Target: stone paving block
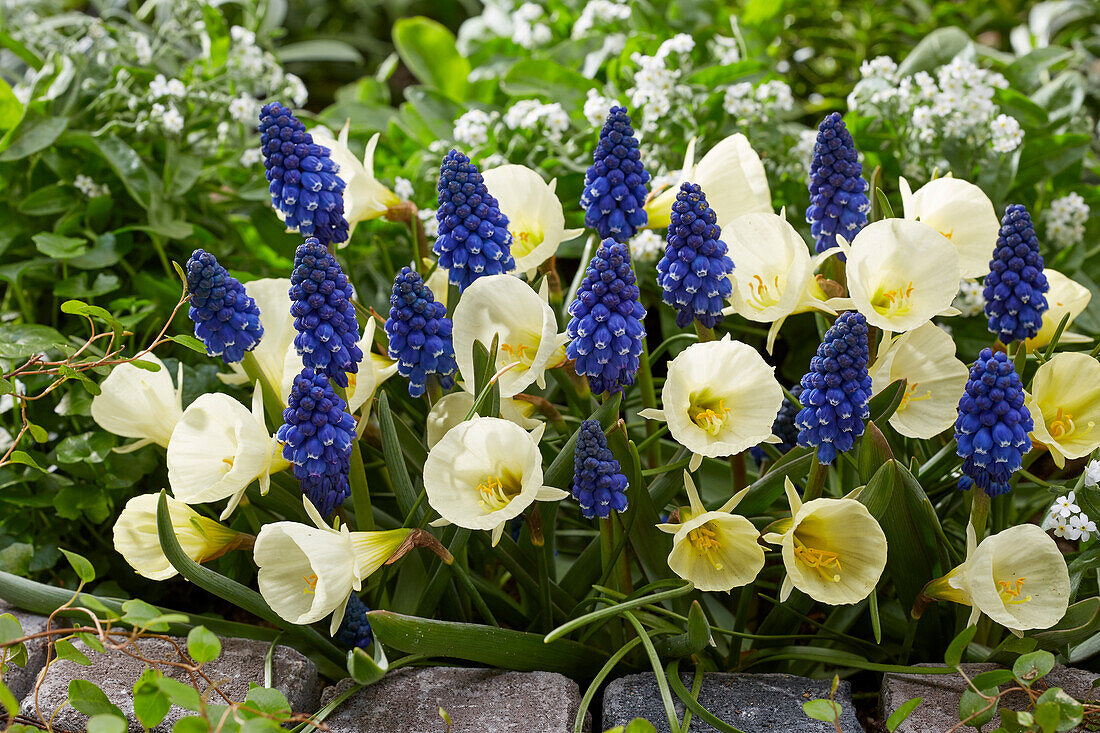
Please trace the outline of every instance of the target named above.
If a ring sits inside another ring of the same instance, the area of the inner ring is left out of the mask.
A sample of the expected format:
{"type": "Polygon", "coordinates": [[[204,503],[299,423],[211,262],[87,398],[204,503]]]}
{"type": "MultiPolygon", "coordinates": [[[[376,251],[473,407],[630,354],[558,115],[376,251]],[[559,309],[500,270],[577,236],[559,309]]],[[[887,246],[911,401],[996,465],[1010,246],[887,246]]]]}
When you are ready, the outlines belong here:
{"type": "MultiPolygon", "coordinates": [[[[487,669],[442,667],[402,668],[350,697],[323,722],[335,733],[444,733],[446,725],[439,715],[440,707],[447,711],[452,721],[451,733],[571,733],[580,698],[578,684],[563,675],[547,672],[526,673],[487,669]]],[[[355,684],[349,678],[324,691],[322,706],[355,684]]]]}
{"type": "MultiPolygon", "coordinates": [[[[959,722],[958,707],[960,697],[967,686],[961,675],[916,675],[887,673],[884,677],[880,697],[881,711],[884,719],[908,700],[920,696],[924,700],[897,729],[897,733],[923,733],[948,730],[959,722]]],[[[1097,693],[1092,690],[1092,684],[1100,675],[1084,670],[1057,665],[1044,679],[1049,687],[1060,687],[1079,700],[1097,699],[1097,693]]],[[[1026,697],[1020,693],[1003,697],[1001,706],[1016,710],[1024,709],[1026,697]]],[[[960,667],[971,679],[978,674],[999,667],[993,664],[964,664],[960,667]]],[[[999,715],[994,715],[992,721],[982,727],[982,731],[991,731],[999,727],[999,715]]],[[[917,666],[940,667],[944,665],[921,664],[917,666]]]]}
{"type": "MultiPolygon", "coordinates": [[[[833,724],[811,719],[802,710],[803,703],[813,699],[828,698],[831,682],[781,674],[710,673],[704,676],[698,699],[701,705],[721,720],[748,733],[836,733],[833,724]]],[[[604,692],[602,728],[606,729],[626,724],[635,718],[644,718],[653,723],[659,733],[669,733],[670,728],[655,677],[651,672],[620,677],[608,684],[604,692]]],[[[841,725],[845,733],[858,733],[862,729],[856,717],[849,682],[842,681],[834,698],[842,707],[841,725]]],[[[716,729],[693,716],[689,733],[717,733],[716,729]]],[[[674,701],[678,717],[682,720],[685,707],[674,694],[674,701]]],[[[692,678],[686,675],[682,678],[686,687],[691,688],[692,678]]]]}
{"type": "MultiPolygon", "coordinates": [[[[73,643],[93,661],[90,667],[66,660],[55,661],[51,665],[38,692],[38,707],[44,716],[48,716],[67,701],[69,682],[74,679],[89,680],[98,685],[112,703],[119,707],[130,719],[129,730],[134,733],[144,730],[133,715],[132,687],[148,665],[120,651],[94,652],[78,641],[73,643]]],[[[267,642],[234,638],[221,640],[223,653],[215,660],[204,665],[204,672],[232,701],[243,702],[251,681],[263,685],[265,657],[270,646],[267,642]]],[[[277,646],[273,656],[273,685],[286,695],[294,712],[314,713],[318,707],[320,689],[316,664],[290,647],[277,646]]],[[[145,639],[137,642],[143,656],[153,661],[179,661],[178,652],[167,640],[145,639]]],[[[59,731],[85,731],[87,716],[66,705],[53,719],[53,729],[59,731]]],[[[167,733],[178,719],[195,713],[173,706],[162,723],[152,730],[167,733]]],[[[162,673],[191,685],[189,674],[178,668],[160,666],[162,673]]],[[[25,696],[21,705],[23,715],[36,719],[34,692],[25,696]]],[[[220,696],[210,692],[206,698],[211,702],[222,702],[220,696]]],[[[186,651],[186,639],[175,640],[186,651]]],[[[205,686],[198,691],[205,693],[205,686]]]]}
{"type": "MultiPolygon", "coordinates": [[[[44,637],[26,643],[28,658],[26,666],[21,668],[13,665],[3,675],[3,681],[18,701],[32,689],[39,670],[44,666],[46,649],[48,640],[44,637]]],[[[22,611],[0,598],[0,615],[10,613],[20,622],[26,636],[46,631],[47,617],[22,611]]],[[[52,628],[64,628],[69,626],[69,621],[55,617],[52,628]]]]}

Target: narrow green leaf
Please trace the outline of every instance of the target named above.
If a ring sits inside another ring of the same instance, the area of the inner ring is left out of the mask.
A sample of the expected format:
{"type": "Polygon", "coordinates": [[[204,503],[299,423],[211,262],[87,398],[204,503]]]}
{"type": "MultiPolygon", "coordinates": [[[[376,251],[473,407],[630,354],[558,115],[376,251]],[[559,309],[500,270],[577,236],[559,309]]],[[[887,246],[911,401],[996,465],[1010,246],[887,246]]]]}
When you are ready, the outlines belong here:
{"type": "Polygon", "coordinates": [[[203,342],[193,336],[185,334],[178,334],[168,337],[173,341],[198,353],[207,354],[206,348],[203,342]]]}
{"type": "Polygon", "coordinates": [[[79,578],[86,583],[94,580],[96,575],[94,568],[90,562],[80,554],[63,549],[61,551],[67,559],[79,578]]]}
{"type": "MultiPolygon", "coordinates": [[[[408,516],[413,510],[418,494],[410,477],[398,437],[387,393],[383,390],[379,395],[378,416],[383,452],[399,508],[404,516],[408,516]]],[[[422,514],[424,510],[420,507],[417,514],[422,514]]]]}
{"type": "Polygon", "coordinates": [[[945,653],[945,663],[947,667],[956,668],[960,663],[967,647],[973,639],[977,629],[977,625],[970,625],[958,634],[950,643],[945,653]]]}
{"type": "Polygon", "coordinates": [[[886,722],[886,727],[890,733],[894,733],[897,729],[923,701],[923,697],[916,697],[905,702],[892,713],[891,713],[886,722]]]}

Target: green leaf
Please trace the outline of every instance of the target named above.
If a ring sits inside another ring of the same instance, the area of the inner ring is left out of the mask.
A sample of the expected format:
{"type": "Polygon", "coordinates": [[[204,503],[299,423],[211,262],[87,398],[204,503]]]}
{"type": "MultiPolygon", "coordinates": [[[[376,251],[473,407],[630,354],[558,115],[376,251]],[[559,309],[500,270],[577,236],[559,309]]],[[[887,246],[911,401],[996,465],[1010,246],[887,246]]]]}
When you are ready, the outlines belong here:
{"type": "Polygon", "coordinates": [[[481,625],[425,619],[383,611],[370,611],[368,617],[376,638],[388,646],[403,652],[460,659],[500,668],[521,671],[544,670],[581,678],[600,666],[607,657],[601,652],[568,639],[544,643],[542,635],[481,625]]]}
{"type": "Polygon", "coordinates": [[[14,93],[11,87],[6,80],[0,78],[0,131],[6,131],[18,124],[23,114],[23,106],[14,93]]]}
{"type": "Polygon", "coordinates": [[[4,149],[0,156],[0,162],[7,162],[19,160],[51,146],[67,128],[70,119],[61,116],[39,117],[32,117],[28,115],[0,141],[0,149],[4,149]]]}
{"type": "Polygon", "coordinates": [[[168,697],[172,704],[193,711],[201,711],[201,701],[198,691],[193,687],[168,677],[160,676],[157,680],[158,687],[168,697]]]}
{"type": "Polygon", "coordinates": [[[388,662],[381,644],[375,644],[375,652],[373,657],[363,649],[356,647],[348,652],[348,662],[347,667],[349,675],[359,684],[368,685],[378,681],[388,672],[388,662]]]}
{"type": "MultiPolygon", "coordinates": [[[[378,416],[383,452],[393,485],[393,489],[399,508],[404,516],[410,515],[419,495],[412,483],[398,437],[387,393],[381,390],[379,397],[378,416]]],[[[423,513],[422,508],[414,519],[418,519],[423,513]]]]}
{"type": "Polygon", "coordinates": [[[212,661],[221,654],[221,643],[217,636],[203,626],[197,626],[188,633],[187,641],[188,653],[195,662],[201,664],[212,661]]]}
{"type": "Polygon", "coordinates": [[[291,707],[286,697],[281,691],[253,684],[248,691],[246,698],[246,704],[281,720],[288,718],[291,712],[291,707]]]}
{"type": "Polygon", "coordinates": [[[1029,632],[1027,636],[1035,639],[1043,649],[1057,653],[1064,647],[1079,644],[1100,631],[1100,597],[1093,597],[1070,605],[1062,619],[1052,627],[1043,631],[1029,632]]]}
{"type": "Polygon", "coordinates": [[[1039,650],[1019,657],[1013,665],[1013,672],[1017,680],[1025,686],[1029,686],[1036,680],[1046,675],[1053,669],[1055,662],[1055,656],[1048,651],[1039,650]]]}
{"type": "Polygon", "coordinates": [[[401,18],[393,26],[393,42],[399,56],[415,77],[423,83],[433,87],[456,102],[464,100],[470,68],[470,62],[458,52],[453,34],[444,26],[433,20],[420,16],[408,18],[401,18]]]}
{"type": "Polygon", "coordinates": [[[154,669],[146,669],[133,686],[133,697],[134,713],[145,728],[152,728],[161,723],[171,707],[171,701],[166,693],[160,687],[159,680],[163,677],[162,673],[154,669]]]}
{"type": "Polygon", "coordinates": [[[14,716],[19,714],[20,708],[19,702],[7,686],[3,682],[0,678],[0,704],[6,711],[8,716],[14,716]]]}
{"type": "Polygon", "coordinates": [[[22,199],[17,206],[18,211],[29,216],[42,216],[52,214],[58,214],[65,211],[78,202],[73,190],[70,186],[59,184],[40,187],[22,199]]]}
{"type": "MultiPolygon", "coordinates": [[[[74,133],[66,136],[66,142],[99,155],[109,164],[118,176],[129,194],[138,204],[147,209],[151,206],[153,185],[150,180],[156,178],[147,169],[141,158],[135,150],[113,134],[95,136],[85,133],[74,133]]],[[[160,182],[156,181],[156,189],[160,190],[160,182]]]]}
{"type": "Polygon", "coordinates": [[[979,729],[991,720],[996,711],[996,706],[986,698],[997,695],[998,689],[994,687],[976,691],[972,689],[965,690],[960,697],[959,706],[960,721],[965,722],[967,726],[979,729]]]}
{"type": "Polygon", "coordinates": [[[944,657],[946,666],[953,668],[958,667],[962,659],[963,654],[975,635],[977,629],[977,625],[970,625],[962,631],[952,640],[947,649],[944,657]]]}
{"type": "Polygon", "coordinates": [[[912,75],[919,71],[932,71],[937,67],[946,64],[971,45],[971,39],[963,30],[953,25],[934,30],[923,38],[908,54],[897,70],[898,78],[912,75]]]}
{"type": "Polygon", "coordinates": [[[207,350],[203,342],[193,336],[185,334],[179,334],[168,337],[173,341],[201,354],[206,354],[207,350]]]}
{"type": "Polygon", "coordinates": [[[79,256],[87,252],[87,240],[81,237],[69,237],[47,232],[42,232],[31,237],[38,251],[54,259],[66,259],[79,256]]]}
{"type": "Polygon", "coordinates": [[[818,699],[804,702],[802,706],[804,711],[807,716],[813,719],[825,722],[832,722],[838,719],[841,713],[841,708],[839,704],[834,701],[826,699],[818,699]]]}
{"type": "Polygon", "coordinates": [[[100,431],[90,431],[82,434],[68,436],[59,443],[56,449],[57,462],[68,464],[83,463],[96,464],[101,463],[109,457],[116,441],[113,436],[100,431]]]}
{"type": "Polygon", "coordinates": [[[105,714],[114,715],[125,720],[125,716],[118,707],[111,703],[103,691],[92,682],[81,679],[74,679],[69,681],[68,690],[68,699],[73,708],[89,716],[105,714]]]}
{"type": "Polygon", "coordinates": [[[897,729],[923,701],[923,697],[916,697],[907,701],[897,708],[888,718],[886,722],[886,726],[889,733],[894,733],[897,729]]]}
{"type": "Polygon", "coordinates": [[[55,650],[58,658],[67,660],[83,666],[89,666],[92,664],[90,659],[84,653],[79,650],[69,641],[65,639],[59,639],[55,644],[55,650]]]}
{"type": "Polygon", "coordinates": [[[168,632],[171,623],[185,623],[189,620],[185,614],[163,614],[159,609],[140,599],[126,600],[122,605],[123,614],[122,621],[136,628],[141,628],[155,632],[168,632]]]}
{"type": "MultiPolygon", "coordinates": [[[[1052,705],[1058,708],[1059,713],[1056,726],[1050,730],[1069,731],[1075,728],[1082,722],[1084,712],[1082,704],[1077,700],[1065,692],[1062,688],[1052,687],[1043,692],[1037,700],[1038,705],[1052,705]]],[[[1035,714],[1038,720],[1038,709],[1035,714]]]]}
{"type": "Polygon", "coordinates": [[[95,579],[96,574],[93,565],[85,558],[81,555],[61,548],[61,551],[67,559],[79,578],[86,583],[95,579]]]}
{"type": "Polygon", "coordinates": [[[523,59],[514,64],[504,77],[501,84],[506,93],[517,96],[539,95],[553,101],[560,101],[567,109],[577,106],[585,97],[588,89],[600,86],[595,80],[586,77],[576,70],[544,59],[523,59]]]}
{"type": "MultiPolygon", "coordinates": [[[[0,614],[0,644],[11,644],[4,651],[7,656],[7,663],[20,667],[25,667],[28,660],[26,643],[12,644],[15,640],[26,636],[19,621],[11,613],[0,614]]],[[[2,672],[7,670],[0,670],[2,672]]]]}
{"type": "Polygon", "coordinates": [[[111,713],[102,713],[91,717],[88,721],[87,728],[87,733],[126,733],[128,726],[126,718],[111,713]]]}
{"type": "Polygon", "coordinates": [[[330,39],[316,39],[287,44],[279,48],[277,54],[281,63],[312,62],[329,62],[359,64],[364,62],[362,54],[354,47],[344,42],[330,39]]]}

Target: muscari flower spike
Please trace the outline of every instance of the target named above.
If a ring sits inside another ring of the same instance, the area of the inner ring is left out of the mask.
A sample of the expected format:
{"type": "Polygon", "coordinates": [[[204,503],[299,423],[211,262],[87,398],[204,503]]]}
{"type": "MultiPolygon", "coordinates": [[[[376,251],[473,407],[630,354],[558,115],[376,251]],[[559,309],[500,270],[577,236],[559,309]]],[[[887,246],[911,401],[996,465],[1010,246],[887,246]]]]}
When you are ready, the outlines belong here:
{"type": "Polygon", "coordinates": [[[481,173],[466,155],[456,150],[451,150],[444,158],[440,170],[437,213],[438,237],[432,247],[441,267],[447,269],[449,282],[463,291],[475,280],[485,275],[502,274],[515,269],[515,262],[510,250],[512,242],[508,219],[501,211],[497,200],[488,192],[481,173]]]}
{"type": "Polygon", "coordinates": [[[868,332],[865,316],[855,311],[848,311],[841,314],[827,332],[801,381],[802,392],[798,399],[804,407],[796,416],[795,423],[799,430],[798,445],[806,447],[816,447],[819,461],[823,464],[831,464],[838,454],[851,450],[855,439],[863,434],[865,421],[869,416],[869,402],[873,383],[868,374],[868,332]]]}
{"type": "Polygon", "coordinates": [[[299,480],[302,491],[310,500],[322,516],[329,516],[350,494],[348,475],[351,451],[356,431],[354,418],[346,412],[346,403],[334,391],[326,375],[306,366],[295,380],[288,399],[288,406],[283,413],[284,424],[278,429],[277,438],[284,443],[282,456],[294,464],[293,473],[299,480]]]}
{"type": "Polygon", "coordinates": [[[226,364],[242,361],[246,352],[255,348],[263,335],[259,309],[239,281],[229,275],[226,269],[219,264],[213,254],[197,248],[186,263],[187,287],[191,294],[189,316],[195,325],[194,333],[205,345],[209,356],[220,356],[226,364]]]}
{"type": "Polygon", "coordinates": [[[579,504],[583,515],[587,518],[598,517],[607,518],[612,510],[622,512],[627,508],[628,502],[626,495],[627,481],[607,444],[606,437],[599,422],[595,420],[586,420],[581,424],[575,446],[572,494],[579,504]]]}
{"type": "Polygon", "coordinates": [[[985,313],[988,318],[988,330],[1006,344],[1014,340],[1023,340],[1035,337],[1042,327],[1043,315],[1049,308],[1045,294],[1050,288],[1043,270],[1044,262],[1039,252],[1039,244],[1030,215],[1023,205],[1015,204],[1007,207],[999,232],[989,272],[984,281],[985,313]]]}
{"type": "Polygon", "coordinates": [[[373,640],[372,630],[366,614],[370,610],[357,594],[352,593],[349,598],[343,618],[335,636],[336,641],[344,646],[351,648],[367,648],[373,640]]]}
{"type": "Polygon", "coordinates": [[[571,317],[565,332],[570,340],[566,350],[566,357],[575,361],[576,373],[587,377],[593,393],[616,392],[633,384],[645,335],[643,320],[647,313],[639,301],[640,292],[630,261],[629,246],[608,238],[603,241],[587,268],[585,276],[568,311],[571,317]]]}
{"type": "Polygon", "coordinates": [[[712,328],[722,320],[722,311],[725,299],[732,295],[732,283],[728,276],[735,266],[727,254],[727,245],[720,240],[721,233],[714,210],[710,207],[699,184],[683,183],[672,208],[671,222],[666,234],[667,244],[664,255],[658,263],[658,283],[663,290],[663,300],[677,311],[676,324],[683,329],[696,319],[705,327],[712,328]]]}
{"type": "Polygon", "coordinates": [[[1029,434],[1034,427],[1033,418],[1024,403],[1024,389],[1011,361],[1006,354],[985,348],[970,369],[964,395],[960,400],[955,428],[958,455],[964,459],[958,485],[960,489],[967,490],[976,485],[990,496],[1002,495],[1010,490],[1009,482],[1013,473],[1022,466],[1022,457],[1032,448],[1029,434]]]}
{"type": "Polygon", "coordinates": [[[648,218],[644,206],[650,176],[641,161],[638,144],[625,107],[613,106],[609,111],[593,155],[593,164],[587,169],[584,187],[580,202],[585,211],[585,225],[596,230],[601,239],[611,238],[620,242],[626,242],[647,225],[648,218]]]}
{"type": "Polygon", "coordinates": [[[325,244],[345,242],[349,235],[349,226],[344,215],[343,193],[346,182],[338,175],[339,167],[332,158],[329,149],[316,143],[292,112],[276,101],[262,107],[260,114],[261,147],[273,207],[283,216],[288,227],[306,236],[313,236],[325,244]]]}
{"type": "Polygon", "coordinates": [[[343,387],[348,387],[347,373],[357,373],[364,354],[358,344],[359,330],[357,318],[351,301],[352,288],[339,264],[318,239],[310,238],[297,248],[289,293],[294,326],[298,333],[295,337],[294,344],[305,366],[327,375],[343,387]]]}
{"type": "Polygon", "coordinates": [[[809,188],[811,205],[807,208],[806,219],[811,225],[811,232],[815,239],[815,251],[820,253],[837,246],[836,236],[841,234],[848,243],[867,223],[871,204],[866,192],[870,186],[862,176],[862,167],[852,138],[839,113],[831,113],[820,123],[811,163],[809,188]]]}
{"type": "Polygon", "coordinates": [[[427,376],[435,373],[443,389],[450,389],[454,383],[453,376],[457,369],[452,337],[453,323],[446,315],[446,307],[435,300],[434,295],[417,272],[405,266],[396,277],[392,291],[390,313],[384,327],[389,339],[389,356],[398,362],[398,372],[409,380],[409,394],[417,398],[425,393],[427,376]]]}
{"type": "MultiPolygon", "coordinates": [[[[794,404],[785,396],[782,404],[772,426],[772,434],[779,438],[781,442],[774,445],[780,454],[785,454],[796,445],[799,431],[795,424],[796,417],[799,411],[794,404]]],[[[751,455],[758,465],[767,459],[767,455],[759,446],[755,446],[750,449],[751,455]]],[[[794,384],[789,391],[797,400],[803,391],[801,384],[794,384]]]]}

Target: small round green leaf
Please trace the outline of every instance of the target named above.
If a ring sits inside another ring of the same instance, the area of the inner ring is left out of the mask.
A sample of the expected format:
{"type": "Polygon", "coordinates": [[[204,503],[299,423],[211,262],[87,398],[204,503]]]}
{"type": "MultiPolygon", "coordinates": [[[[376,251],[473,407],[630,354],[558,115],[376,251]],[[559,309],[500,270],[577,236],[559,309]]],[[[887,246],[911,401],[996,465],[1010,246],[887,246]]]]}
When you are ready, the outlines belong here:
{"type": "Polygon", "coordinates": [[[195,626],[188,634],[187,640],[188,644],[188,652],[194,661],[200,664],[215,660],[221,654],[221,644],[216,635],[203,626],[195,626]]]}

